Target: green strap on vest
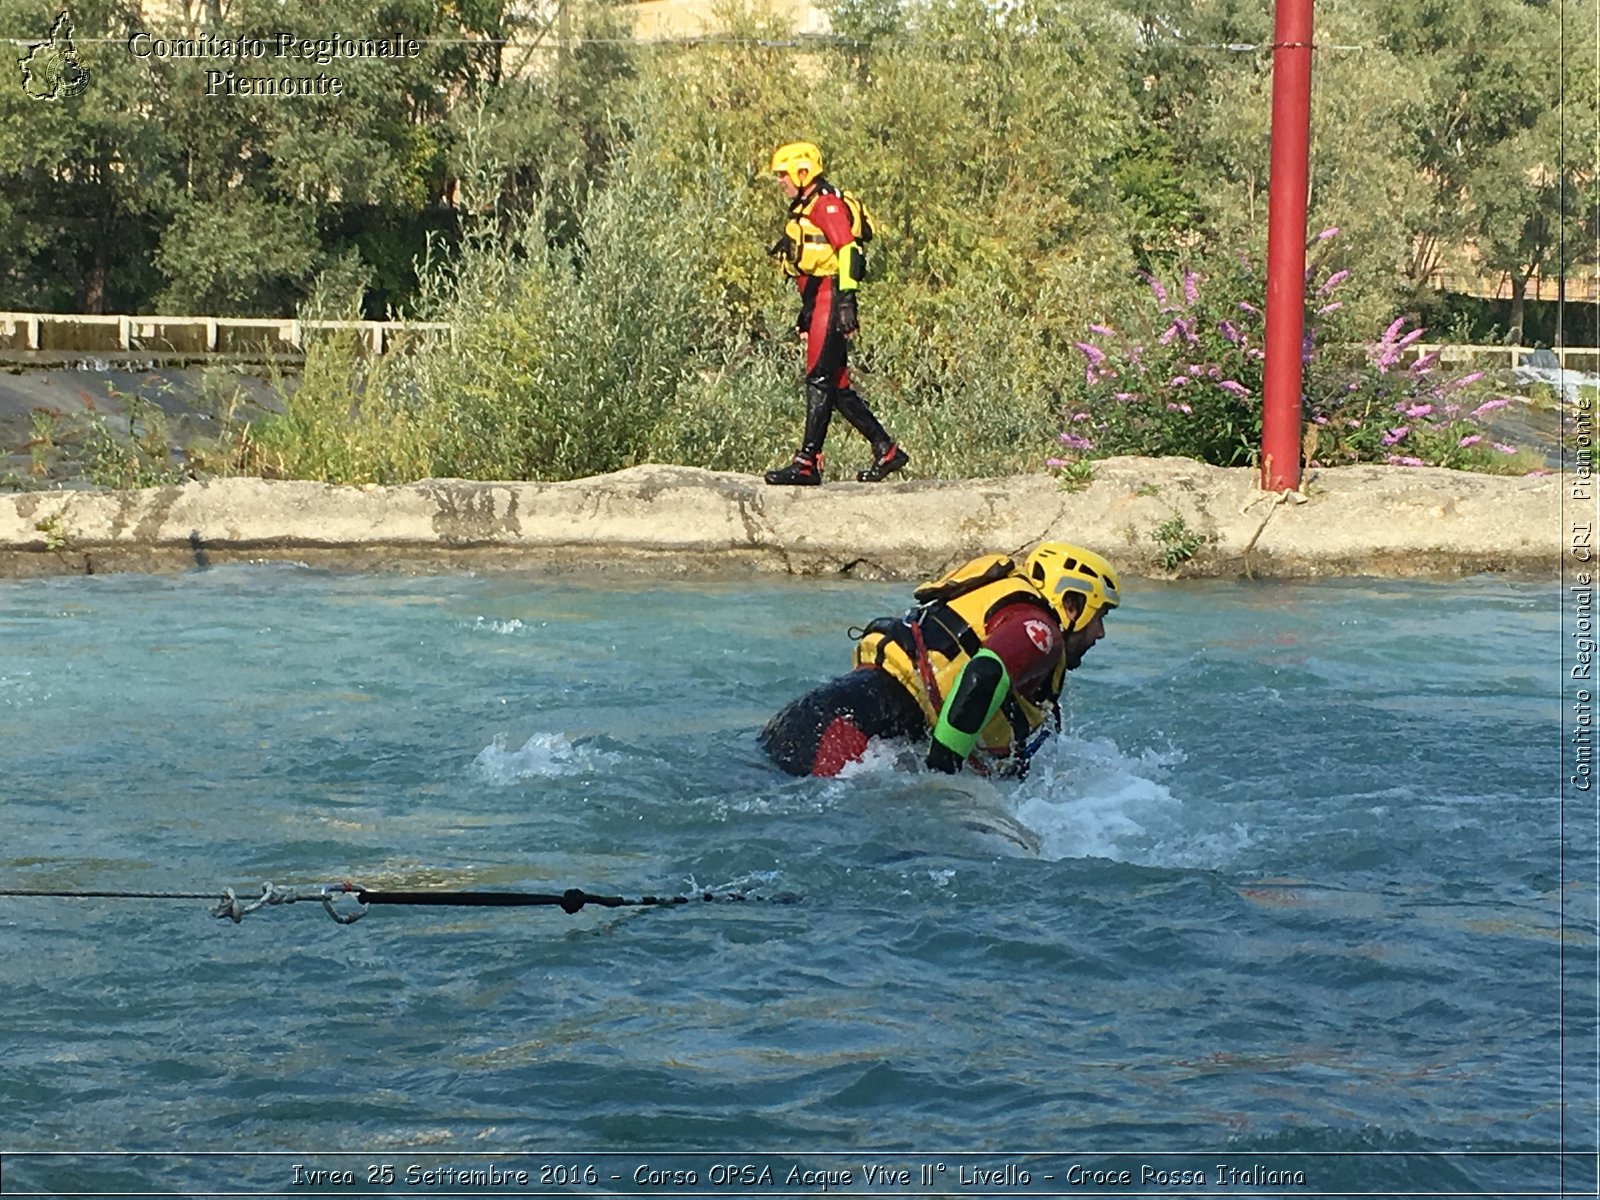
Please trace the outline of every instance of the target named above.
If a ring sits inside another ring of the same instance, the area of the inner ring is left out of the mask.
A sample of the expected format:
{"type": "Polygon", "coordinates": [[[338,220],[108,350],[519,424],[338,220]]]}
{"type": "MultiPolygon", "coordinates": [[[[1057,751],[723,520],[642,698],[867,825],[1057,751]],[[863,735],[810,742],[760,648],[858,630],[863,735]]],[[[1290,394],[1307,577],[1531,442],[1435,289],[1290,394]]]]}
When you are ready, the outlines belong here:
{"type": "Polygon", "coordinates": [[[1000,658],[990,650],[982,649],[967,663],[956,686],[947,696],[932,734],[932,738],[962,759],[970,755],[982,730],[1000,709],[1011,687],[1008,671],[1000,658]],[[986,700],[982,692],[989,682],[986,677],[997,671],[998,675],[986,700]]]}

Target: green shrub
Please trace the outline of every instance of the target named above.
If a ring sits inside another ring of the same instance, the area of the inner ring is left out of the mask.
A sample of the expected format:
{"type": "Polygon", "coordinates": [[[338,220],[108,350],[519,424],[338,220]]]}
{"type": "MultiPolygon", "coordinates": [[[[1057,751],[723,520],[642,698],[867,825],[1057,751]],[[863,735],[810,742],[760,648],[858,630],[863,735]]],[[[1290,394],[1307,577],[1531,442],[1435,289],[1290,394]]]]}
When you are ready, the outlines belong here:
{"type": "Polygon", "coordinates": [[[411,405],[402,402],[403,390],[396,385],[405,362],[368,353],[362,336],[355,330],[318,332],[310,337],[301,374],[292,387],[278,381],[285,412],[264,419],[246,428],[237,448],[237,467],[256,474],[339,483],[398,483],[430,475],[430,430],[411,405]]]}

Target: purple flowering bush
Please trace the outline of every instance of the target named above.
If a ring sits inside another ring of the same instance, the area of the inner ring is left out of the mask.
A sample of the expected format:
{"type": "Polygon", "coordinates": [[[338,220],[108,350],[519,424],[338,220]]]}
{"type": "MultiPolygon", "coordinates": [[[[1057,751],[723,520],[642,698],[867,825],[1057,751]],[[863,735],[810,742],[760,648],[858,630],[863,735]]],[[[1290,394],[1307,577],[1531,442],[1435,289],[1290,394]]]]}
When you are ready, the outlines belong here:
{"type": "Polygon", "coordinates": [[[1486,394],[1481,370],[1460,374],[1440,369],[1437,351],[1421,355],[1406,352],[1424,334],[1421,326],[1406,331],[1406,317],[1393,321],[1376,342],[1363,346],[1364,357],[1355,364],[1306,371],[1305,446],[1312,465],[1376,461],[1405,466],[1427,465],[1490,471],[1505,469],[1517,447],[1494,439],[1486,430],[1483,419],[1512,403],[1509,397],[1486,394]]]}
{"type": "MultiPolygon", "coordinates": [[[[1124,329],[1096,323],[1077,347],[1086,363],[1082,388],[1064,406],[1060,443],[1067,456],[1047,460],[1056,468],[1081,459],[1125,454],[1186,456],[1219,466],[1249,465],[1260,446],[1265,351],[1264,276],[1242,259],[1221,269],[1187,268],[1172,282],[1145,274],[1149,302],[1124,329]]],[[[1481,371],[1458,376],[1440,368],[1437,353],[1419,356],[1412,348],[1424,333],[1401,317],[1370,344],[1347,328],[1337,291],[1351,273],[1338,269],[1319,282],[1308,270],[1306,326],[1302,350],[1304,446],[1308,466],[1379,462],[1488,470],[1505,469],[1516,447],[1492,440],[1479,421],[1510,400],[1484,395],[1481,371]]],[[[1318,234],[1319,243],[1333,238],[1337,229],[1318,234]]]]}
{"type": "Polygon", "coordinates": [[[1097,323],[1077,346],[1086,363],[1080,403],[1067,404],[1060,441],[1067,450],[1091,457],[1130,454],[1189,456],[1223,466],[1247,462],[1260,440],[1263,318],[1258,304],[1237,298],[1255,291],[1242,264],[1222,281],[1186,270],[1171,288],[1153,275],[1144,275],[1153,303],[1125,330],[1097,323]]]}

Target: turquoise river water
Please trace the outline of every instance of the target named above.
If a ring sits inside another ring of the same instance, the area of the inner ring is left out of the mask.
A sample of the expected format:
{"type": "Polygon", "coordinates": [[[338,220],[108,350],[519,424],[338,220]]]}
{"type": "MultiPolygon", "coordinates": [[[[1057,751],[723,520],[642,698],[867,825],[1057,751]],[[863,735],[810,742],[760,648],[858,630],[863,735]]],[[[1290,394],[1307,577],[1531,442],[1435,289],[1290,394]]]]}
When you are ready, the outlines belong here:
{"type": "Polygon", "coordinates": [[[1466,1195],[1595,1194],[1594,809],[1563,787],[1559,586],[1510,581],[1137,584],[1068,687],[1068,726],[1022,783],[930,776],[891,746],[835,781],[783,777],[761,756],[754,733],[783,702],[848,666],[847,627],[905,606],[908,586],[788,582],[626,585],[519,576],[370,576],[261,565],[165,577],[117,576],[0,583],[0,888],[260,895],[261,884],[665,895],[742,892],[751,900],[646,909],[372,907],[356,924],[336,925],[314,901],[217,920],[207,900],[0,896],[0,1182],[9,1194],[1466,1195]]]}

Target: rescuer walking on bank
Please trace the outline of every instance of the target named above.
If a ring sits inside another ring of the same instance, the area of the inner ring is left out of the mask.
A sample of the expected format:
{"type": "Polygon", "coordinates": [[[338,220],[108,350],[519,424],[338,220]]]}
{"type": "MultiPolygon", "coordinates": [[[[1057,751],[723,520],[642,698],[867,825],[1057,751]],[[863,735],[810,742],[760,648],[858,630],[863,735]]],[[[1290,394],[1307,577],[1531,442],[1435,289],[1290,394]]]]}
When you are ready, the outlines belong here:
{"type": "Polygon", "coordinates": [[[909,459],[850,385],[847,363],[847,339],[858,331],[857,290],[865,273],[864,244],[872,238],[871,217],[858,199],[824,180],[821,151],[811,142],[794,142],[777,148],[770,166],[789,200],[785,232],[773,248],[787,274],[795,279],[802,301],[796,328],[806,347],[806,413],[802,444],[789,465],[765,473],[769,484],[816,485],[822,482],[822,449],[835,409],[872,445],[873,462],[856,476],[861,482],[878,482],[905,466],[909,459]]]}

